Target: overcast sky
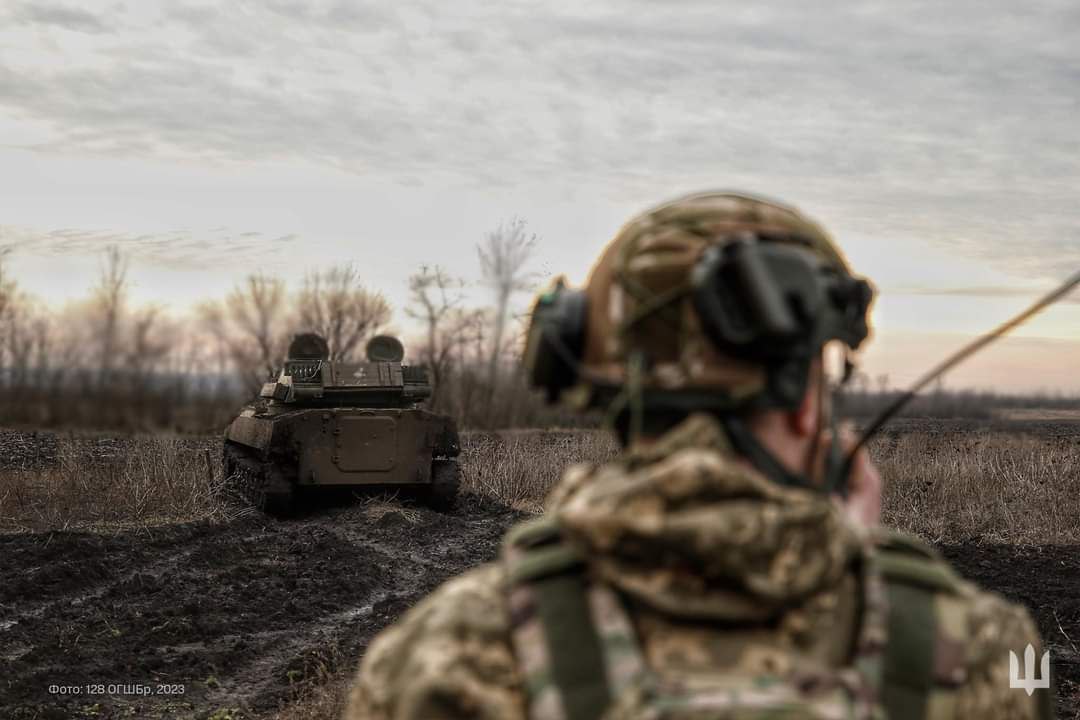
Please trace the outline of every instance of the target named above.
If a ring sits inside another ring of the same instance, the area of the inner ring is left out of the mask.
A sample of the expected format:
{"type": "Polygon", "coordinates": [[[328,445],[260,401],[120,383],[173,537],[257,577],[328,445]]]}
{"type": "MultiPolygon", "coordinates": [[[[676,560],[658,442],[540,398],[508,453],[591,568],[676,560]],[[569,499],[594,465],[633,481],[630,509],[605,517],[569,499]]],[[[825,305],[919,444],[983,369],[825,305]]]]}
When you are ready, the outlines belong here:
{"type": "MultiPolygon", "coordinates": [[[[876,311],[877,339],[865,358],[870,372],[908,381],[947,350],[1012,313],[1080,267],[1080,11],[1075,1],[756,2],[681,1],[503,2],[141,2],[103,3],[0,0],[0,243],[14,248],[10,263],[23,287],[56,304],[83,294],[93,281],[104,246],[116,244],[131,256],[136,299],[165,303],[179,315],[200,298],[220,296],[245,273],[259,269],[295,280],[311,269],[351,260],[400,308],[407,276],[423,261],[475,279],[475,242],[501,221],[517,214],[542,238],[534,269],[582,280],[592,260],[624,220],[650,205],[687,191],[735,187],[797,204],[832,230],[858,270],[874,279],[882,292],[876,311]]],[[[1075,297],[950,379],[955,386],[1080,390],[1080,306],[1075,297]]]]}

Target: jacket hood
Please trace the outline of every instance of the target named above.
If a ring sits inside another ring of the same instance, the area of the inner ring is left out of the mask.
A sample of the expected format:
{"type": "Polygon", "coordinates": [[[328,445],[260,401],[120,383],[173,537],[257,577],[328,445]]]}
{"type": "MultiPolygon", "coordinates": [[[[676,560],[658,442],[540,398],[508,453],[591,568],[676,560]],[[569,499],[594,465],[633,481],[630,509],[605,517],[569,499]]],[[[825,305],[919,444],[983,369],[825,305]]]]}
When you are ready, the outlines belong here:
{"type": "Polygon", "coordinates": [[[839,583],[865,542],[864,534],[847,520],[831,498],[808,489],[779,487],[733,454],[719,423],[706,414],[694,414],[648,448],[632,451],[619,461],[595,468],[580,465],[570,470],[548,499],[549,511],[557,514],[567,539],[584,553],[591,573],[638,601],[670,615],[727,621],[768,620],[839,583]]]}

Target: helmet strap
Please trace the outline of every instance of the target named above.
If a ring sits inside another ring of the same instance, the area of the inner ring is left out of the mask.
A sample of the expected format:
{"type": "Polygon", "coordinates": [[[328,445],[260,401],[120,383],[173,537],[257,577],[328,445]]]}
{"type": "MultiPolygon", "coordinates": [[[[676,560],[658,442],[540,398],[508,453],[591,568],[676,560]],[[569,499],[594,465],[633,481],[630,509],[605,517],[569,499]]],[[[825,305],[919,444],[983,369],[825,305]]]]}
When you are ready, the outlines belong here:
{"type": "MultiPolygon", "coordinates": [[[[814,433],[806,458],[804,473],[810,482],[819,487],[824,484],[820,469],[826,465],[829,457],[832,453],[832,446],[836,440],[836,427],[834,421],[834,414],[826,403],[831,399],[827,391],[827,381],[822,363],[815,365],[809,365],[807,369],[807,376],[816,370],[816,413],[814,433]],[[823,441],[827,431],[827,424],[830,441],[830,447],[825,449],[823,441]]],[[[800,403],[805,402],[805,389],[800,403]]]]}
{"type": "Polygon", "coordinates": [[[612,428],[619,428],[620,417],[626,412],[630,415],[624,443],[631,444],[643,436],[645,425],[645,392],[644,387],[645,365],[645,357],[639,350],[630,354],[627,363],[627,382],[609,403],[605,415],[605,424],[612,428]]]}
{"type": "Polygon", "coordinates": [[[809,478],[791,472],[766,449],[753,433],[742,418],[729,414],[723,414],[718,417],[734,450],[746,458],[753,466],[770,480],[780,485],[790,487],[809,487],[809,478]]]}
{"type": "MultiPolygon", "coordinates": [[[[825,451],[822,473],[819,484],[825,493],[846,497],[848,488],[847,478],[851,465],[845,461],[837,420],[837,412],[840,390],[850,379],[854,367],[849,354],[845,354],[844,363],[844,373],[839,385],[830,389],[824,368],[819,375],[819,405],[818,436],[815,442],[815,447],[820,447],[820,434],[828,424],[830,441],[825,451]]],[[[811,472],[816,472],[816,458],[811,472]]]]}
{"type": "MultiPolygon", "coordinates": [[[[829,422],[831,437],[831,441],[825,458],[822,487],[826,493],[847,497],[848,493],[848,478],[852,466],[849,458],[845,458],[844,450],[841,444],[835,410],[830,412],[829,422]]],[[[833,398],[833,409],[836,405],[838,389],[833,398]]]]}
{"type": "Polygon", "coordinates": [[[830,398],[825,375],[821,370],[818,383],[818,407],[816,429],[807,458],[807,464],[802,474],[792,472],[764,447],[740,416],[725,413],[719,417],[733,447],[770,480],[784,486],[823,490],[827,493],[843,493],[846,483],[838,482],[844,473],[844,464],[835,411],[825,402],[830,398]],[[825,432],[829,433],[829,446],[824,450],[823,477],[819,478],[817,469],[822,445],[822,437],[825,432]]]}
{"type": "Polygon", "coordinates": [[[630,429],[629,436],[632,443],[640,439],[644,428],[644,416],[645,412],[643,391],[644,387],[645,362],[643,354],[639,350],[630,354],[628,362],[628,380],[627,387],[630,415],[630,429]]]}

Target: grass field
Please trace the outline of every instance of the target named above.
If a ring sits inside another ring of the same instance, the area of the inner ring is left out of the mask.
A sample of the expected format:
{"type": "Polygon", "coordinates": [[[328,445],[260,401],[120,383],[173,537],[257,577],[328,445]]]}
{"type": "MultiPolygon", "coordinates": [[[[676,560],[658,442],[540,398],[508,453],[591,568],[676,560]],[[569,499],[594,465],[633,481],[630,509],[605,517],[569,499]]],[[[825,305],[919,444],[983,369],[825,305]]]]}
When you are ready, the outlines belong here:
{"type": "MultiPolygon", "coordinates": [[[[1036,544],[1080,542],[1080,423],[1076,434],[1039,432],[1037,424],[1022,433],[986,429],[928,430],[911,429],[882,435],[871,443],[871,454],[886,480],[885,522],[919,534],[935,542],[987,542],[1036,544]]],[[[6,432],[0,433],[6,461],[0,468],[0,529],[35,531],[105,525],[132,525],[205,519],[225,522],[237,513],[221,490],[220,441],[215,438],[164,436],[120,438],[6,432]]],[[[604,431],[510,431],[498,433],[468,433],[464,436],[462,461],[466,490],[526,511],[541,511],[545,495],[566,467],[575,462],[604,462],[615,456],[618,447],[604,431]]]]}
{"type": "MultiPolygon", "coordinates": [[[[1038,427],[1021,434],[982,429],[941,432],[913,430],[883,435],[873,441],[869,450],[885,481],[884,522],[940,543],[983,542],[1026,544],[1080,543],[1080,424],[1075,437],[1039,433],[1038,427]]],[[[618,450],[609,435],[599,431],[533,432],[524,431],[495,434],[471,434],[466,440],[463,460],[470,488],[526,510],[540,511],[545,495],[565,467],[574,462],[607,462],[618,450]]]]}

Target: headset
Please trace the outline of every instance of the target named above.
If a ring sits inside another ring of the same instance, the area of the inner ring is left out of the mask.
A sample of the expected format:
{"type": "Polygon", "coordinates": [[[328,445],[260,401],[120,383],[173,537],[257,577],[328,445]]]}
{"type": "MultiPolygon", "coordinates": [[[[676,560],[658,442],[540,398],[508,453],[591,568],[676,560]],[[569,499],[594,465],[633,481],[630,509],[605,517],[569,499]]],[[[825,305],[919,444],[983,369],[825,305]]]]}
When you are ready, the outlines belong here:
{"type": "MultiPolygon", "coordinates": [[[[639,418],[643,407],[655,415],[673,417],[695,411],[711,411],[718,417],[733,445],[767,475],[783,485],[805,486],[808,480],[790,472],[758,442],[737,413],[753,408],[796,408],[806,392],[811,362],[827,342],[838,339],[854,351],[868,336],[867,312],[875,292],[868,282],[825,260],[797,238],[744,233],[727,243],[709,247],[691,270],[689,284],[670,299],[674,303],[689,294],[703,332],[722,353],[766,367],[767,386],[750,398],[732,398],[723,393],[691,393],[675,390],[641,389],[637,397],[639,418]]],[[[562,393],[584,380],[590,383],[593,405],[625,406],[627,397],[622,388],[581,377],[588,316],[587,296],[583,290],[571,289],[560,279],[552,289],[539,297],[534,308],[526,359],[531,385],[545,391],[549,402],[557,401],[562,393]]],[[[832,441],[826,460],[825,491],[845,494],[849,465],[842,458],[834,424],[832,441]]],[[[614,422],[634,422],[623,411],[614,422]]]]}
{"type": "MultiPolygon", "coordinates": [[[[704,333],[718,350],[732,357],[766,366],[769,381],[766,390],[754,402],[757,407],[796,407],[806,389],[808,365],[822,346],[830,340],[839,340],[854,350],[868,337],[867,312],[873,297],[873,287],[863,278],[852,276],[821,258],[805,245],[795,241],[779,242],[768,236],[745,234],[730,242],[708,248],[692,269],[687,290],[704,333]]],[[[584,290],[570,289],[560,280],[552,290],[540,296],[533,310],[533,334],[528,361],[532,386],[545,390],[549,401],[557,400],[561,393],[579,383],[587,326],[587,298],[584,290]]],[[[730,408],[730,403],[717,400],[719,404],[730,408]]]]}

